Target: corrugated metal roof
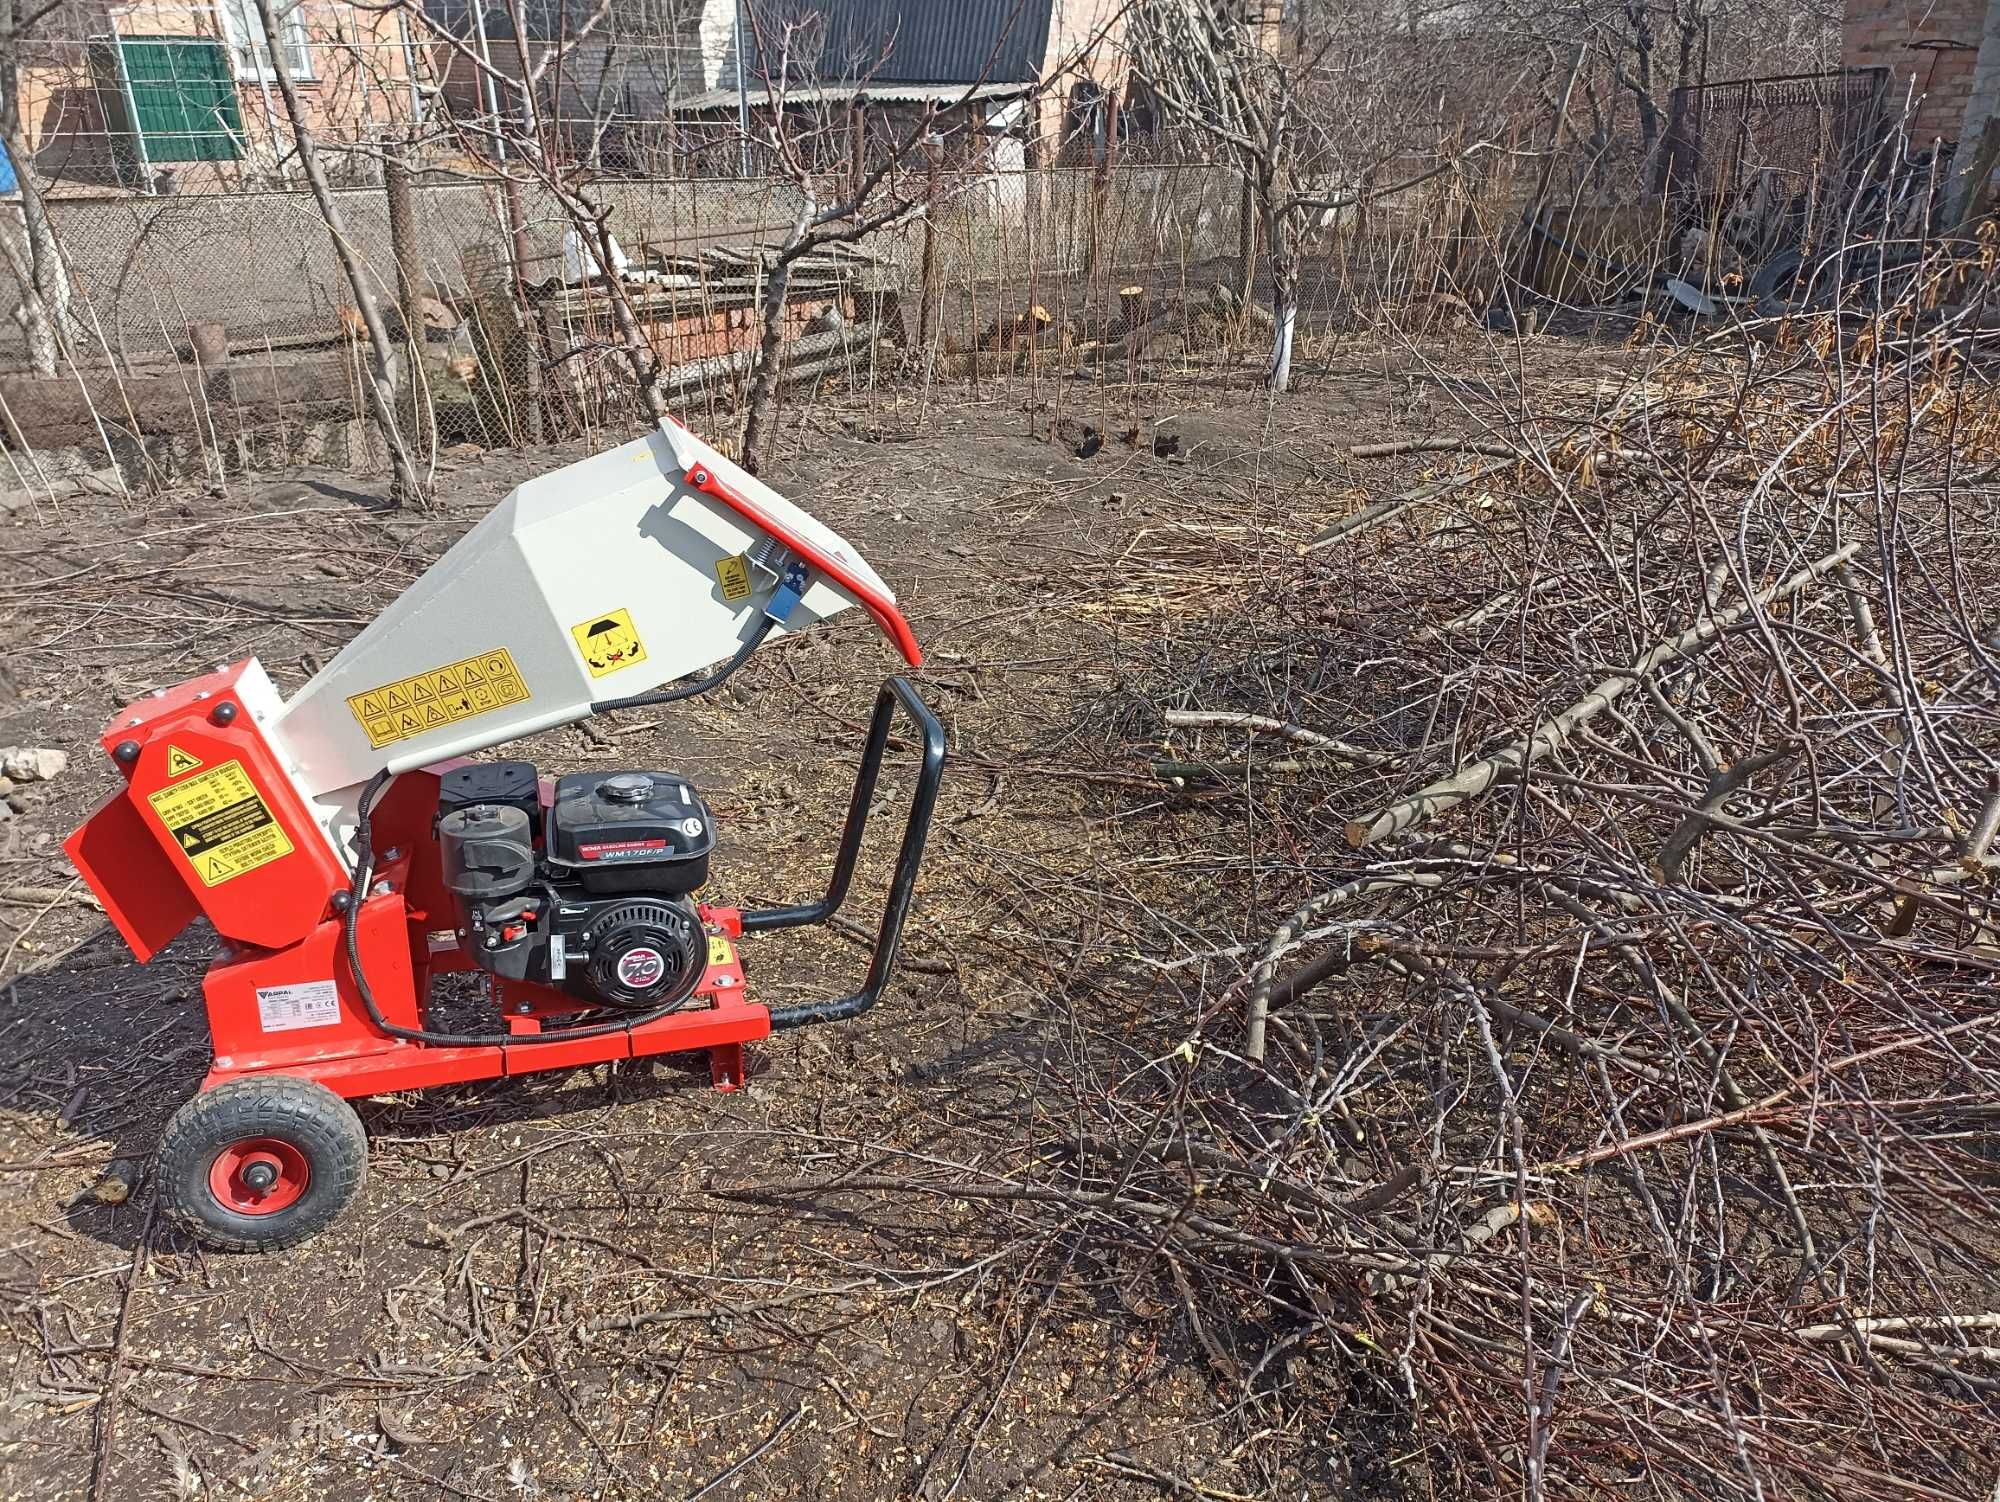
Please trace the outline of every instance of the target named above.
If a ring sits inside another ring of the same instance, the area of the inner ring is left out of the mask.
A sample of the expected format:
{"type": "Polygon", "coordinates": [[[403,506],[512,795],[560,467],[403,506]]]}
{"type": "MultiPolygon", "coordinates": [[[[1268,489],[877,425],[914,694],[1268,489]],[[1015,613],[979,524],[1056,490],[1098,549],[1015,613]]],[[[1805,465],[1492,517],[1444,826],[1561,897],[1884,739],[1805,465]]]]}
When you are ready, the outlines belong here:
{"type": "MultiPolygon", "coordinates": [[[[868,81],[871,97],[887,97],[883,86],[1037,81],[1046,58],[1053,0],[783,0],[775,6],[767,2],[757,10],[757,41],[775,55],[785,34],[792,38],[790,59],[768,58],[773,75],[783,61],[791,78],[800,76],[802,63],[820,83],[868,81]]],[[[748,51],[754,74],[766,72],[756,44],[748,51]]]]}
{"type": "MultiPolygon", "coordinates": [[[[1032,84],[1020,82],[982,84],[972,88],[965,84],[882,85],[872,82],[865,84],[815,84],[787,89],[787,104],[844,103],[859,93],[875,104],[954,103],[970,99],[985,100],[1017,97],[1030,91],[1032,84]]],[[[738,91],[732,86],[677,97],[672,101],[673,109],[697,113],[738,109],[738,91]]],[[[759,79],[746,82],[749,105],[756,109],[770,103],[770,93],[759,79]]]]}

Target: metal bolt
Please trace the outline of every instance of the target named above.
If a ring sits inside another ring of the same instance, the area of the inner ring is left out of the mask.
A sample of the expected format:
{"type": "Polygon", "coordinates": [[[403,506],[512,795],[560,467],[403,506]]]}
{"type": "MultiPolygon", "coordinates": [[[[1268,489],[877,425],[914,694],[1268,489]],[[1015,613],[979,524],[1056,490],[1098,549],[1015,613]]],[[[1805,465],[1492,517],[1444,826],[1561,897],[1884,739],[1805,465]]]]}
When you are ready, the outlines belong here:
{"type": "Polygon", "coordinates": [[[137,726],[141,724],[141,719],[138,717],[132,717],[127,720],[126,724],[128,728],[137,726]]]}
{"type": "Polygon", "coordinates": [[[193,697],[198,701],[205,700],[211,697],[211,691],[203,690],[197,692],[193,697]]]}
{"type": "Polygon", "coordinates": [[[526,1015],[530,1013],[532,1008],[530,1003],[523,1002],[518,1004],[515,1009],[516,1013],[522,1015],[526,1015]]]}
{"type": "Polygon", "coordinates": [[[389,894],[393,889],[391,882],[386,879],[382,879],[375,882],[371,888],[371,894],[375,896],[383,896],[389,894]]]}
{"type": "Polygon", "coordinates": [[[399,847],[391,847],[383,853],[383,860],[387,863],[392,863],[400,859],[403,853],[399,847]]]}

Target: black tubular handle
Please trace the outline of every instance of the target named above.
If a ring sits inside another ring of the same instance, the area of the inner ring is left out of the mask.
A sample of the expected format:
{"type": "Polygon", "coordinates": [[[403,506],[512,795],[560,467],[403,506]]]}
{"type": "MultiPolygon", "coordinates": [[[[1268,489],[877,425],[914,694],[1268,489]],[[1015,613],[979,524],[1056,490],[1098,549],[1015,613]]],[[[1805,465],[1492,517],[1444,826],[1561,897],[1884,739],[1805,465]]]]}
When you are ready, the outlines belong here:
{"type": "Polygon", "coordinates": [[[912,685],[900,675],[885,680],[875,705],[866,743],[826,895],[812,903],[743,913],[742,931],[750,933],[824,922],[840,908],[849,890],[869,818],[871,803],[896,710],[899,704],[922,735],[922,761],[887,900],[866,978],[858,991],[839,999],[771,1009],[770,1020],[774,1031],[852,1018],[873,1007],[893,969],[936,803],[946,755],[943,727],[912,685]]]}

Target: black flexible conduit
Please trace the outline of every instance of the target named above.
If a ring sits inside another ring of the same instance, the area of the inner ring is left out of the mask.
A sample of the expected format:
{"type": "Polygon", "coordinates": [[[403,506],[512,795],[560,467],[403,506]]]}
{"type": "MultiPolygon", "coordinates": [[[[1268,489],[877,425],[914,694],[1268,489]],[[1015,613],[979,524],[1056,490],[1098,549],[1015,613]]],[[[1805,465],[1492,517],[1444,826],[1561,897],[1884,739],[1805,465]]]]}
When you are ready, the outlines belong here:
{"type": "Polygon", "coordinates": [[[713,674],[677,688],[666,688],[624,698],[593,702],[589,707],[591,714],[668,704],[697,696],[717,687],[743,665],[777,625],[777,621],[769,615],[760,615],[757,626],[731,659],[713,674]]]}

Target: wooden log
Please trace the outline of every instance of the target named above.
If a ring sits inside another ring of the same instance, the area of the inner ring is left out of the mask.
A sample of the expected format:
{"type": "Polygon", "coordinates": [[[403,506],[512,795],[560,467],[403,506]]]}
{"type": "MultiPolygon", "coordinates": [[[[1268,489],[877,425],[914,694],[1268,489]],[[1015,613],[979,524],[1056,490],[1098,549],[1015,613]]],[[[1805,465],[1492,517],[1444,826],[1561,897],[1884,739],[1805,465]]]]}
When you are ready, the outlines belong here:
{"type": "Polygon", "coordinates": [[[225,324],[218,322],[189,322],[187,329],[193,360],[203,387],[211,399],[223,401],[232,400],[228,340],[225,324]]]}

